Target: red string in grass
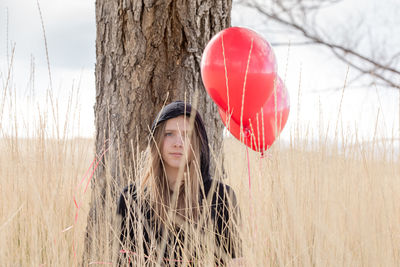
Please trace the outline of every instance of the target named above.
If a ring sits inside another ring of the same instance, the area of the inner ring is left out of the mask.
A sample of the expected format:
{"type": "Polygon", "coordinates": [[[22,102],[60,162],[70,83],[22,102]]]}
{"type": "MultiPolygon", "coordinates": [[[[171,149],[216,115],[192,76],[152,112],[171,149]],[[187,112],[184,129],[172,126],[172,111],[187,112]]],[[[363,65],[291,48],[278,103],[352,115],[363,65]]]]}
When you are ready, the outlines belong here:
{"type": "MultiPolygon", "coordinates": [[[[250,219],[253,226],[252,228],[256,230],[253,232],[255,241],[256,239],[256,233],[258,233],[258,227],[256,222],[255,224],[255,220],[256,216],[252,200],[251,185],[251,179],[250,164],[249,149],[246,145],[247,160],[248,166],[248,175],[249,193],[249,207],[250,215],[249,219],[250,219]]],[[[261,160],[260,163],[261,165],[261,160]]]]}
{"type": "MultiPolygon", "coordinates": [[[[110,146],[108,146],[107,149],[104,150],[99,157],[95,157],[85,174],[78,185],[75,191],[73,199],[74,202],[76,207],[75,221],[75,225],[76,223],[78,218],[78,214],[80,207],[82,203],[82,199],[78,204],[76,200],[76,194],[83,183],[87,177],[88,177],[87,181],[84,189],[83,194],[85,194],[96,169],[101,161],[106,152],[109,150],[110,146]],[[93,167],[93,170],[91,172],[90,171],[92,169],[93,167]],[[91,174],[88,176],[89,172],[91,174]]],[[[107,141],[106,139],[106,141],[105,144],[107,141]]]]}
{"type": "MultiPolygon", "coordinates": [[[[111,146],[110,144],[101,154],[99,157],[95,157],[94,159],[85,173],[85,174],[78,185],[77,186],[74,194],[73,199],[76,209],[74,224],[62,231],[64,232],[70,229],[75,225],[76,225],[79,213],[80,208],[82,203],[82,198],[78,204],[77,200],[76,195],[86,179],[87,179],[87,181],[85,187],[83,191],[83,194],[85,194],[87,190],[92,178],[93,178],[94,173],[105,154],[109,149],[111,146]]],[[[75,238],[72,245],[72,247],[74,255],[74,259],[76,259],[76,255],[75,244],[76,243],[75,238]]],[[[105,148],[105,144],[109,141],[107,139],[104,143],[105,148]]],[[[96,262],[96,264],[100,264],[100,262],[96,262]]]]}
{"type": "Polygon", "coordinates": [[[248,167],[248,177],[249,193],[251,199],[251,182],[250,167],[250,161],[248,147],[246,146],[247,159],[248,167]]]}
{"type": "MultiPolygon", "coordinates": [[[[89,178],[88,179],[86,185],[84,189],[83,194],[85,194],[92,178],[94,173],[106,152],[108,151],[111,145],[110,145],[101,153],[100,157],[95,157],[95,158],[90,165],[85,174],[78,185],[77,186],[73,196],[73,200],[76,208],[76,212],[75,217],[74,224],[68,227],[61,231],[61,233],[67,232],[71,229],[76,225],[78,217],[80,207],[82,203],[82,199],[78,204],[76,196],[79,189],[87,177],[89,178]],[[90,171],[93,167],[93,169],[88,177],[90,171]]],[[[74,254],[74,259],[76,259],[75,240],[75,238],[72,245],[72,249],[74,254]]],[[[54,238],[53,243],[54,241],[54,246],[56,243],[56,238],[54,238]]],[[[100,264],[100,262],[96,262],[96,264],[100,264]]],[[[43,264],[39,266],[44,266],[43,264]]],[[[108,141],[107,139],[105,143],[108,141]]]]}

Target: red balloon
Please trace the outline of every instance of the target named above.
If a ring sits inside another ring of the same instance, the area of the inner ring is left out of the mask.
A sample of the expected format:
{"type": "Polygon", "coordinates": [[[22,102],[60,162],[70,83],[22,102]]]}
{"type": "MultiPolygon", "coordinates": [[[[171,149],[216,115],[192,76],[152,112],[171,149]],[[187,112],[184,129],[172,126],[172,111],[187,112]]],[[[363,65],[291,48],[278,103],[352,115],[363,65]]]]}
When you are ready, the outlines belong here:
{"type": "Polygon", "coordinates": [[[246,123],[253,115],[257,113],[266,101],[272,95],[277,69],[275,56],[271,47],[268,42],[255,32],[248,29],[237,27],[231,27],[220,32],[212,38],[205,48],[202,58],[201,65],[201,70],[203,82],[208,93],[217,105],[223,110],[233,115],[230,116],[240,124],[242,111],[242,100],[243,102],[243,122],[247,127],[246,123]]]}
{"type": "Polygon", "coordinates": [[[273,143],[284,127],[287,121],[290,109],[290,104],[288,92],[282,80],[278,76],[276,87],[276,95],[274,92],[271,96],[265,103],[261,111],[257,113],[251,118],[249,120],[246,127],[243,127],[243,133],[241,137],[240,132],[240,125],[234,120],[232,118],[229,120],[228,114],[219,107],[219,113],[224,124],[232,134],[234,136],[250,148],[258,152],[266,151],[273,143]]]}

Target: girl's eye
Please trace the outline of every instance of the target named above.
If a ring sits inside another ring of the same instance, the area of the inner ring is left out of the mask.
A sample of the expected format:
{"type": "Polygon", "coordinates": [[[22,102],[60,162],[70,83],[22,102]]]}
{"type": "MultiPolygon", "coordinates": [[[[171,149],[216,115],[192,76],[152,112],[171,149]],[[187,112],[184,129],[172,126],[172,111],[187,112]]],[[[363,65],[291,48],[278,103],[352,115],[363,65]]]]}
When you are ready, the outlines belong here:
{"type": "Polygon", "coordinates": [[[172,133],[171,132],[167,132],[166,134],[165,132],[165,136],[172,136],[172,133]]]}

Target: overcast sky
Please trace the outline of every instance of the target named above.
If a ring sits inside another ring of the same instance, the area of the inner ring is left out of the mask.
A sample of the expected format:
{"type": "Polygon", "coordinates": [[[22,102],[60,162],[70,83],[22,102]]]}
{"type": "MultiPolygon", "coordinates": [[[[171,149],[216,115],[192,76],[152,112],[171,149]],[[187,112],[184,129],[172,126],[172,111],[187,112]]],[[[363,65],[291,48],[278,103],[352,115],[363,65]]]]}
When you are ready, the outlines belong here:
{"type": "MultiPolygon", "coordinates": [[[[67,1],[55,0],[39,0],[45,26],[46,35],[48,39],[49,53],[52,67],[56,68],[71,69],[75,69],[85,67],[93,67],[95,62],[95,30],[94,1],[71,0],[67,1]]],[[[9,42],[16,43],[16,58],[20,60],[29,59],[31,54],[35,55],[38,64],[45,60],[44,51],[43,33],[37,3],[35,0],[3,0],[0,2],[1,16],[1,56],[4,56],[6,49],[6,25],[7,19],[6,17],[8,9],[8,34],[9,42]]]]}
{"type": "MultiPolygon", "coordinates": [[[[79,108],[81,126],[80,135],[94,136],[94,122],[93,107],[95,99],[94,69],[95,63],[95,14],[94,1],[72,0],[67,1],[55,0],[40,0],[40,5],[46,33],[54,93],[60,97],[59,108],[60,122],[66,109],[67,98],[73,88],[77,88],[80,81],[79,108]]],[[[285,81],[291,97],[291,113],[289,117],[288,125],[282,134],[283,138],[289,138],[290,130],[299,121],[316,129],[319,116],[319,107],[323,107],[324,127],[334,127],[342,90],[330,90],[343,87],[347,70],[347,66],[339,62],[325,49],[318,47],[292,47],[280,46],[274,48],[278,61],[279,74],[285,81]],[[300,103],[300,114],[296,114],[300,103]],[[297,99],[300,89],[301,99],[297,99]]],[[[39,106],[44,105],[45,93],[50,85],[41,23],[37,3],[31,0],[0,0],[0,78],[3,89],[7,75],[7,65],[11,56],[11,49],[15,44],[15,50],[12,77],[12,88],[21,96],[28,96],[33,93],[38,99],[39,106]],[[35,65],[35,79],[33,88],[31,76],[31,62],[33,57],[35,65]]],[[[343,3],[325,11],[318,23],[332,29],[339,38],[347,31],[357,26],[357,18],[363,17],[365,22],[357,27],[367,28],[370,42],[376,42],[377,47],[385,48],[400,47],[399,12],[399,3],[395,0],[378,1],[344,0],[343,3]]],[[[373,136],[378,109],[380,118],[384,118],[379,130],[383,134],[395,131],[398,135],[399,123],[399,92],[382,88],[361,88],[354,86],[345,90],[342,109],[345,124],[357,126],[364,136],[373,136]]],[[[265,22],[234,6],[231,23],[236,26],[247,26],[257,31],[272,43],[279,42],[296,41],[294,36],[280,32],[265,32],[265,22]]],[[[21,110],[22,117],[32,115],[38,107],[21,110]]],[[[355,71],[350,69],[349,76],[356,75],[355,71]]]]}

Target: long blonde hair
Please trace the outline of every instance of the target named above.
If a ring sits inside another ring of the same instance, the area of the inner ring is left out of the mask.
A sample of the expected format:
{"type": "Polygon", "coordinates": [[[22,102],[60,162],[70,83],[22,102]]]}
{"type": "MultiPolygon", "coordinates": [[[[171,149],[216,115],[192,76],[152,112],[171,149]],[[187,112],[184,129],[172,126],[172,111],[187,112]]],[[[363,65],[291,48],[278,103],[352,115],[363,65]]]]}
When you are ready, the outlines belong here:
{"type": "Polygon", "coordinates": [[[169,186],[161,154],[161,149],[163,145],[166,121],[159,123],[152,136],[146,151],[146,158],[143,172],[143,176],[139,177],[138,186],[143,201],[147,202],[154,213],[153,219],[158,223],[164,224],[172,219],[173,223],[180,220],[196,222],[200,214],[200,189],[202,184],[202,180],[200,168],[200,151],[201,141],[198,126],[196,120],[191,127],[192,131],[188,131],[191,136],[187,136],[190,138],[190,156],[186,155],[188,159],[184,167],[183,177],[177,177],[182,179],[178,189],[172,196],[169,186]]]}

